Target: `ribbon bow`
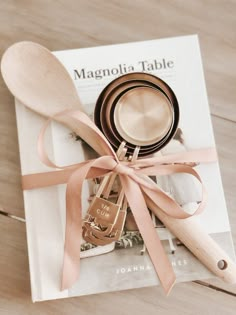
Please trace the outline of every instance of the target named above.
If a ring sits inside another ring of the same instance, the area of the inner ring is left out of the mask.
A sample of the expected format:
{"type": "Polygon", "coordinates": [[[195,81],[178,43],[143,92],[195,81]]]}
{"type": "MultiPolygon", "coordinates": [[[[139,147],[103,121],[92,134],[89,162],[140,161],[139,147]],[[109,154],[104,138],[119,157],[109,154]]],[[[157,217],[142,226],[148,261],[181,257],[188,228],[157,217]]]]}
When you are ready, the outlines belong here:
{"type": "Polygon", "coordinates": [[[82,235],[82,216],[81,205],[82,185],[84,180],[90,178],[102,177],[113,172],[117,173],[123,186],[128,203],[148,251],[151,260],[161,283],[167,295],[173,286],[176,278],[171,264],[168,259],[157,233],[155,229],[148,210],[145,199],[147,197],[164,212],[173,218],[184,219],[201,212],[205,206],[206,200],[206,191],[203,185],[202,186],[202,200],[195,212],[191,215],[187,213],[169,196],[163,191],[153,182],[147,180],[148,176],[155,175],[157,176],[168,175],[175,173],[186,173],[195,177],[202,184],[200,176],[198,174],[189,163],[210,162],[216,161],[216,152],[214,148],[201,149],[164,156],[136,160],[135,162],[119,161],[114,151],[105,137],[85,113],[78,111],[71,110],[57,114],[55,118],[62,116],[66,116],[75,121],[80,127],[82,136],[90,146],[103,155],[95,159],[72,165],[61,167],[54,164],[48,157],[44,149],[43,140],[46,129],[52,119],[49,119],[43,128],[39,136],[38,145],[38,150],[41,161],[45,164],[50,167],[56,168],[57,170],[50,172],[35,174],[24,175],[22,180],[23,184],[23,189],[27,190],[37,188],[60,184],[67,183],[66,196],[66,224],[63,267],[62,274],[62,289],[66,289],[72,286],[78,278],[79,274],[80,256],[80,247],[82,235]]]}

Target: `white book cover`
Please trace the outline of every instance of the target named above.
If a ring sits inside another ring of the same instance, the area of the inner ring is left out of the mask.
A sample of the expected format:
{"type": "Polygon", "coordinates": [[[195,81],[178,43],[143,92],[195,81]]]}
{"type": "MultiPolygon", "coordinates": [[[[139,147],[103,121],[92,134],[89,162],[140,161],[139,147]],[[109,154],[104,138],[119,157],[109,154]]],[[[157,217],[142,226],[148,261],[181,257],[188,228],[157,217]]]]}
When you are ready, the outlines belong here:
{"type": "MultiPolygon", "coordinates": [[[[198,40],[196,35],[122,44],[53,52],[65,67],[72,78],[86,112],[92,117],[95,104],[100,93],[107,84],[120,75],[134,71],[151,73],[163,79],[172,88],[178,99],[181,114],[178,132],[175,137],[160,153],[165,154],[187,150],[215,146],[198,40]]],[[[95,247],[88,243],[83,242],[81,246],[81,264],[80,278],[70,290],[60,291],[64,244],[65,224],[65,185],[24,191],[24,198],[32,296],[33,301],[39,301],[150,286],[160,284],[147,252],[143,252],[143,241],[138,231],[131,231],[125,228],[123,236],[120,240],[109,245],[95,247]]],[[[208,203],[203,213],[197,219],[203,227],[222,248],[234,259],[234,252],[218,162],[210,164],[196,166],[208,192],[208,203]]],[[[37,138],[46,119],[29,110],[16,99],[16,111],[22,175],[44,172],[51,170],[40,162],[37,151],[37,138]]],[[[214,275],[208,270],[186,249],[184,245],[171,234],[161,222],[153,218],[158,233],[176,274],[177,282],[210,278],[214,275]]],[[[87,145],[78,139],[67,128],[53,121],[48,131],[46,140],[49,154],[56,164],[65,165],[77,163],[97,156],[87,145]]],[[[189,183],[187,178],[183,179],[179,175],[167,176],[157,182],[167,192],[171,192],[179,203],[187,207],[199,203],[201,198],[198,189],[189,183]]],[[[83,189],[83,215],[85,215],[94,192],[94,181],[85,182],[83,189]]]]}

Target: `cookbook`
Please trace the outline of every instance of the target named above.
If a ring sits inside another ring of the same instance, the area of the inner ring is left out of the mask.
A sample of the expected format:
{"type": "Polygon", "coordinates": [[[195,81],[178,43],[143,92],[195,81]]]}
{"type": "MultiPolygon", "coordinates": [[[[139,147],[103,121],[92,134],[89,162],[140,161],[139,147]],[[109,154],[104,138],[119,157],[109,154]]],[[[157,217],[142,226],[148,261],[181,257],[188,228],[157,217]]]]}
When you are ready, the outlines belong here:
{"type": "MultiPolygon", "coordinates": [[[[111,81],[125,74],[134,72],[149,73],[162,79],[171,87],[177,97],[181,113],[178,128],[173,138],[158,154],[164,155],[215,146],[198,39],[196,35],[96,47],[59,51],[53,53],[65,67],[73,80],[86,113],[93,119],[95,103],[101,92],[111,81]]],[[[60,185],[24,191],[24,199],[32,297],[33,301],[38,301],[122,290],[150,286],[159,285],[159,281],[144,244],[142,236],[128,213],[122,234],[118,240],[106,245],[94,245],[84,239],[80,245],[81,256],[80,277],[70,289],[60,291],[64,246],[66,213],[65,200],[65,184],[60,185]]],[[[227,211],[218,163],[202,164],[196,166],[208,193],[207,205],[202,214],[195,218],[207,232],[228,254],[234,261],[235,259],[227,211]]],[[[16,110],[20,155],[22,175],[51,171],[50,168],[42,164],[37,154],[37,138],[46,119],[28,109],[16,99],[16,110]]],[[[210,278],[214,275],[196,259],[180,240],[176,238],[156,216],[152,215],[153,224],[174,270],[178,282],[197,280],[210,278]]],[[[69,165],[96,158],[97,154],[77,135],[58,122],[53,122],[48,129],[46,137],[46,147],[51,159],[58,165],[69,165]]],[[[201,192],[198,185],[188,176],[180,174],[152,178],[165,192],[171,194],[176,201],[189,211],[201,202],[201,192]]],[[[83,216],[85,216],[98,185],[96,178],[84,182],[82,202],[83,216]]],[[[117,193],[116,186],[113,194],[117,193]]]]}

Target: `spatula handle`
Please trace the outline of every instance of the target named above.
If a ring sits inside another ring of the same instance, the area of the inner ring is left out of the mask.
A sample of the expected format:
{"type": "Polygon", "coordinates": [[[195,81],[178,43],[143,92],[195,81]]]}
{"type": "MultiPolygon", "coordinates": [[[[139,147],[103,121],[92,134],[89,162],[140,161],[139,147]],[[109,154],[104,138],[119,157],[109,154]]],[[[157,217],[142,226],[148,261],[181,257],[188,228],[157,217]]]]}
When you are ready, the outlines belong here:
{"type": "Polygon", "coordinates": [[[151,199],[146,196],[146,201],[148,206],[155,214],[164,224],[198,259],[211,271],[220,278],[229,283],[236,283],[236,264],[232,260],[219,246],[206,232],[201,226],[198,222],[195,217],[191,217],[183,220],[179,219],[175,219],[170,217],[163,212],[160,208],[155,205],[151,199]]]}

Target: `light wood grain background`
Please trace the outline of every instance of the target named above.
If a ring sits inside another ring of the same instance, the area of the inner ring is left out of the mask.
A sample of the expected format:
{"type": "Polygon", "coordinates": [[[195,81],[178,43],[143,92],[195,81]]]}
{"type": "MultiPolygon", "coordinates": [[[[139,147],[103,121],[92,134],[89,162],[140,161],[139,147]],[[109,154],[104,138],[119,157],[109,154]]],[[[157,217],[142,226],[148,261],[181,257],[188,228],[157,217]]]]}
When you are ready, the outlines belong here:
{"type": "MultiPolygon", "coordinates": [[[[235,212],[236,196],[236,175],[234,163],[236,159],[236,13],[236,0],[165,1],[149,0],[126,1],[46,0],[7,0],[0,3],[0,56],[5,49],[16,41],[29,40],[35,41],[53,50],[76,48],[190,34],[199,34],[211,112],[220,161],[222,176],[234,240],[236,245],[236,216],[235,212]]],[[[166,298],[160,288],[155,287],[62,300],[31,304],[25,228],[24,223],[10,216],[24,217],[23,202],[20,181],[20,168],[15,115],[13,98],[0,78],[0,208],[1,212],[0,217],[0,314],[46,314],[119,314],[142,313],[155,314],[236,314],[236,286],[229,286],[217,280],[197,283],[180,284],[175,287],[170,297],[166,298]]]]}

